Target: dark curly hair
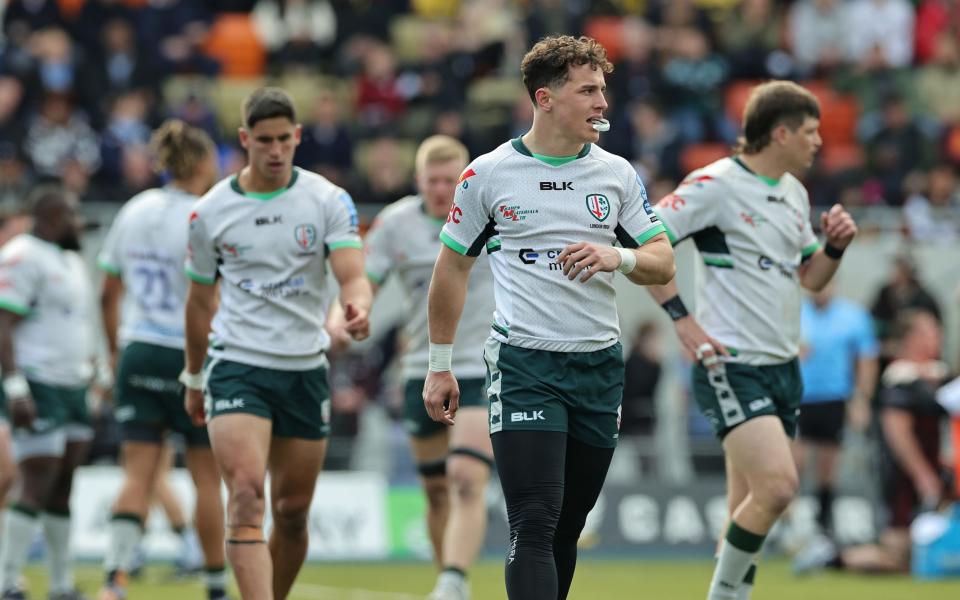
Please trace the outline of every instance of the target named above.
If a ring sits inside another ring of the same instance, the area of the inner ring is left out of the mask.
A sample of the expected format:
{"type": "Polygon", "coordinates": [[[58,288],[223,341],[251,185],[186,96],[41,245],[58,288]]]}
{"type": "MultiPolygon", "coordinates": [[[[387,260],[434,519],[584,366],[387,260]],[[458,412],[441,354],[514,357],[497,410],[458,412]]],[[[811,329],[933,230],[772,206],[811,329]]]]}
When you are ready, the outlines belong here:
{"type": "Polygon", "coordinates": [[[536,102],[535,94],[537,90],[543,87],[555,88],[561,86],[569,79],[569,68],[589,64],[594,70],[599,69],[606,73],[611,73],[614,67],[607,58],[606,49],[594,39],[584,36],[577,38],[567,35],[544,37],[528,51],[522,60],[521,69],[524,84],[532,101],[536,102]]]}
{"type": "Polygon", "coordinates": [[[738,152],[745,154],[754,154],[760,151],[770,143],[772,130],[782,124],[794,132],[802,125],[806,117],[820,119],[820,107],[817,98],[808,90],[793,82],[784,80],[775,80],[758,85],[751,92],[743,112],[743,132],[737,148],[738,152]]]}

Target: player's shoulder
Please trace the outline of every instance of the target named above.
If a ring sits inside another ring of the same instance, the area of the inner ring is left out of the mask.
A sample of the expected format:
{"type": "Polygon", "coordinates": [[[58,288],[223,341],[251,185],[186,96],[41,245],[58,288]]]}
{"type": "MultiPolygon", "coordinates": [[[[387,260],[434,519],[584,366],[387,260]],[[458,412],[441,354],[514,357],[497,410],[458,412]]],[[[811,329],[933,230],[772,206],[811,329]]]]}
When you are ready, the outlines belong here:
{"type": "Polygon", "coordinates": [[[731,185],[735,185],[737,180],[749,174],[731,157],[724,157],[698,169],[692,171],[684,177],[678,185],[678,189],[683,189],[688,192],[700,190],[708,191],[731,185]]]}
{"type": "Polygon", "coordinates": [[[608,165],[615,170],[619,172],[634,172],[635,170],[629,161],[623,157],[607,150],[596,144],[591,144],[585,157],[589,160],[599,161],[608,165]]]}
{"type": "Polygon", "coordinates": [[[788,191],[790,197],[798,199],[803,203],[808,203],[808,192],[802,181],[791,173],[787,172],[783,176],[782,181],[783,185],[788,191]]]}
{"type": "Polygon", "coordinates": [[[415,195],[408,195],[397,200],[385,206],[377,215],[375,220],[383,224],[392,224],[406,222],[423,214],[421,197],[415,195]]]}
{"type": "Polygon", "coordinates": [[[489,183],[497,181],[495,174],[507,164],[511,164],[513,160],[519,160],[524,157],[514,149],[513,140],[503,143],[489,152],[479,155],[470,162],[464,170],[458,180],[458,187],[466,189],[472,184],[478,181],[489,183]]]}
{"type": "Polygon", "coordinates": [[[296,179],[292,186],[300,186],[312,192],[325,195],[338,194],[345,190],[338,186],[322,175],[315,172],[304,169],[298,167],[294,167],[293,175],[296,179]]]}
{"type": "Polygon", "coordinates": [[[21,233],[8,240],[0,249],[0,265],[4,268],[23,267],[30,264],[37,265],[42,264],[47,253],[47,249],[53,247],[50,243],[39,239],[29,233],[21,233]]]}
{"type": "Polygon", "coordinates": [[[211,213],[221,210],[230,203],[241,197],[241,193],[237,191],[235,181],[236,175],[232,175],[221,180],[212,186],[195,204],[193,213],[197,215],[211,213]]]}

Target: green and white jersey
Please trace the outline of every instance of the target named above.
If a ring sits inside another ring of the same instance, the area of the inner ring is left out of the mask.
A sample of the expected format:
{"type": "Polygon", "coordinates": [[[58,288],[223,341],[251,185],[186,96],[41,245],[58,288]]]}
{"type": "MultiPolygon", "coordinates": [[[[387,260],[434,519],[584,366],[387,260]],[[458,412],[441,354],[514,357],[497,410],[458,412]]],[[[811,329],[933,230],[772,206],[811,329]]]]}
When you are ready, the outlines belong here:
{"type": "Polygon", "coordinates": [[[673,193],[658,202],[657,211],[674,245],[689,237],[693,239],[707,268],[705,280],[698,289],[696,318],[707,333],[737,353],[733,361],[755,365],[782,363],[797,356],[799,343],[801,294],[798,268],[820,247],[811,226],[808,194],[801,182],[788,173],[777,182],[758,176],[736,157],[722,159],[690,174],[673,193]]]}
{"type": "Polygon", "coordinates": [[[284,370],[309,370],[326,364],[324,353],[329,344],[329,337],[324,328],[326,309],[330,300],[326,282],[326,260],[329,253],[342,248],[363,248],[358,233],[358,216],[352,199],[346,192],[319,175],[295,168],[287,188],[264,194],[249,193],[242,190],[236,176],[221,181],[202,197],[189,217],[189,244],[186,268],[187,276],[200,283],[211,284],[220,278],[220,304],[212,324],[209,352],[211,356],[260,367],[284,370]]]}
{"type": "Polygon", "coordinates": [[[98,266],[108,273],[121,277],[125,288],[121,325],[118,334],[120,346],[124,346],[133,341],[182,350],[184,346],[184,312],[187,284],[183,271],[187,245],[188,218],[198,197],[168,185],[164,188],[147,190],[129,200],[114,219],[98,258],[98,266]]]}
{"type": "Polygon", "coordinates": [[[494,277],[496,306],[492,336],[503,343],[524,348],[563,352],[593,352],[617,343],[620,333],[612,273],[598,273],[585,283],[566,279],[557,258],[564,247],[579,242],[637,247],[664,231],[647,201],[646,192],[636,172],[626,160],[588,143],[576,157],[557,158],[535,157],[519,137],[474,160],[460,177],[454,203],[440,238],[450,248],[464,255],[477,256],[487,246],[494,277]]]}
{"type": "Polygon", "coordinates": [[[75,387],[86,386],[91,380],[95,352],[94,327],[97,320],[92,280],[80,255],[29,234],[21,234],[7,242],[0,250],[0,307],[23,317],[14,330],[15,365],[31,380],[49,385],[75,387]]]}
{"type": "MultiPolygon", "coordinates": [[[[434,266],[441,247],[439,236],[445,220],[431,217],[425,210],[422,198],[415,196],[408,196],[389,205],[378,215],[366,237],[366,266],[368,277],[379,285],[391,274],[396,272],[405,293],[407,304],[407,318],[403,329],[407,343],[402,360],[402,374],[404,378],[423,378],[428,370],[428,316],[427,312],[428,292],[434,266]]],[[[466,301],[455,339],[452,368],[459,378],[480,378],[486,375],[486,365],[483,359],[483,350],[494,310],[493,279],[488,259],[481,257],[476,262],[470,276],[466,301]]]]}

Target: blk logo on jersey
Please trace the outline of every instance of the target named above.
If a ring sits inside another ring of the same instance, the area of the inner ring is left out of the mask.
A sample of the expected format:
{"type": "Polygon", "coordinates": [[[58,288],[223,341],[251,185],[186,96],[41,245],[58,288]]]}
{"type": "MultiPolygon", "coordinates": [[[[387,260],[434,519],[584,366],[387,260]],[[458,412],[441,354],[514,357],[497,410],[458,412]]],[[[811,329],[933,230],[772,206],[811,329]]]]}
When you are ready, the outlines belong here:
{"type": "Polygon", "coordinates": [[[301,224],[296,227],[294,231],[294,236],[297,243],[303,250],[312,250],[316,244],[317,239],[316,228],[311,224],[301,224]]]}
{"type": "Polygon", "coordinates": [[[282,215],[274,215],[269,217],[257,217],[255,220],[255,226],[262,226],[269,225],[278,224],[282,223],[282,215]]]}
{"type": "Polygon", "coordinates": [[[606,196],[599,194],[591,194],[586,196],[586,206],[591,215],[600,222],[604,221],[610,214],[610,203],[606,196]]]}
{"type": "Polygon", "coordinates": [[[538,188],[542,191],[557,191],[574,190],[573,182],[563,182],[541,181],[538,188]]]}

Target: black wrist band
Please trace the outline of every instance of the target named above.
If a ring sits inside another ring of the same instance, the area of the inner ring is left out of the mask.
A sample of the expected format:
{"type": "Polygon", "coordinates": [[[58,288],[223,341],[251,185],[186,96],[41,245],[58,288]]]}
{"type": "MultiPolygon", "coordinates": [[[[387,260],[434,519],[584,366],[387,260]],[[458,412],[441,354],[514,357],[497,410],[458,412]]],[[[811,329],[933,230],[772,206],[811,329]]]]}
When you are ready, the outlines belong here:
{"type": "Polygon", "coordinates": [[[834,260],[839,260],[843,255],[845,250],[835,247],[828,243],[826,243],[824,247],[824,254],[828,257],[834,260]]]}
{"type": "Polygon", "coordinates": [[[672,320],[676,321],[689,315],[688,311],[679,295],[676,295],[661,304],[663,308],[671,318],[672,320]]]}

